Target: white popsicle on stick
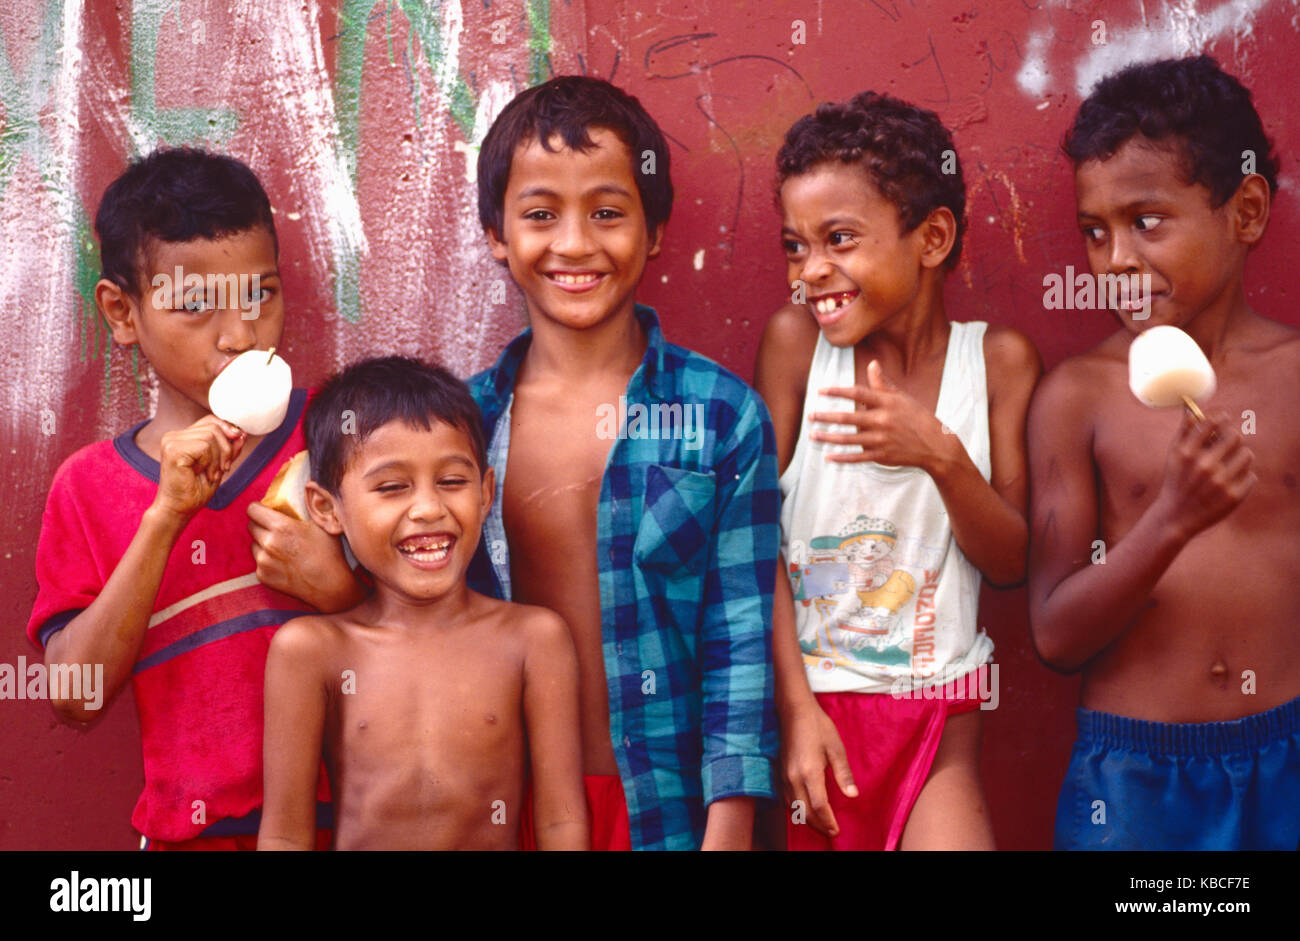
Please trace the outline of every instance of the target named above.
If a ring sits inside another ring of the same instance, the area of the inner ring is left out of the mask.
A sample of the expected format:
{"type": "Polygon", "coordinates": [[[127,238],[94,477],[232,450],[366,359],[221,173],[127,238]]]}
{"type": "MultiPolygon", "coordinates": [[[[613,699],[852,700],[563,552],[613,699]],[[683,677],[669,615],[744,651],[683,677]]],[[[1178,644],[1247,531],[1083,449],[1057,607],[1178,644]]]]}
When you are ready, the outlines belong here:
{"type": "Polygon", "coordinates": [[[254,436],[266,434],[278,427],[284,419],[292,391],[292,376],[290,366],[276,354],[273,346],[270,351],[251,350],[239,355],[218,374],[209,391],[209,407],[216,416],[239,427],[248,434],[254,436]]]}
{"type": "Polygon", "coordinates": [[[1149,328],[1132,341],[1129,352],[1129,381],[1131,390],[1140,401],[1149,406],[1159,408],[1183,405],[1200,421],[1205,418],[1195,400],[1204,400],[1214,393],[1216,386],[1215,373],[1204,353],[1188,334],[1174,326],[1160,325],[1149,328]]]}

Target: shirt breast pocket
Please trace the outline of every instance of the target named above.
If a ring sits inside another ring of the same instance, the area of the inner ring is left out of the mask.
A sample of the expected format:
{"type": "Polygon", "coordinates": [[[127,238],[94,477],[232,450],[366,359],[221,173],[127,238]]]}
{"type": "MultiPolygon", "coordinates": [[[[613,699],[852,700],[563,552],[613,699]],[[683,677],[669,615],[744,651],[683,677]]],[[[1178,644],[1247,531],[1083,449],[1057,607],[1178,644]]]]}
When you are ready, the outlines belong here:
{"type": "Polygon", "coordinates": [[[649,465],[646,469],[644,506],[634,545],[634,556],[639,566],[668,576],[702,573],[707,562],[707,551],[714,522],[715,476],[711,474],[658,465],[649,465]]]}

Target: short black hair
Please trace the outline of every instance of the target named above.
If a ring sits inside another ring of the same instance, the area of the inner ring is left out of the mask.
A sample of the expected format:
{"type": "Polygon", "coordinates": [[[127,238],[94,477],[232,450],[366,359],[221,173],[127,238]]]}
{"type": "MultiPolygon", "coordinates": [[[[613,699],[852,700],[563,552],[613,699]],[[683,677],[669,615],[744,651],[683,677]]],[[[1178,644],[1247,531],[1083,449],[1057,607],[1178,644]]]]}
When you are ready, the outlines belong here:
{"type": "Polygon", "coordinates": [[[962,170],[951,133],[934,112],[868,89],[845,102],[821,104],[814,113],[799,119],[788,131],[776,158],[778,203],[780,188],[790,177],[807,173],[817,165],[832,161],[860,165],[884,198],[897,207],[902,235],[914,230],[937,208],[948,207],[958,226],[953,245],[944,263],[947,268],[955,267],[961,255],[965,225],[966,192],[962,170]]]}
{"type": "Polygon", "coordinates": [[[1251,92],[1207,55],[1134,64],[1100,80],[1082,104],[1061,146],[1076,168],[1086,161],[1110,159],[1128,140],[1140,136],[1157,143],[1173,144],[1180,156],[1188,185],[1201,184],[1210,189],[1213,207],[1220,207],[1236,192],[1243,178],[1244,151],[1253,151],[1255,171],[1265,178],[1272,193],[1276,193],[1278,161],[1253,103],[1251,92]]]}
{"type": "Polygon", "coordinates": [[[430,430],[437,421],[462,430],[469,437],[481,475],[485,472],[487,460],[481,414],[465,383],[443,368],[410,357],[394,356],[362,360],[347,367],[326,381],[305,411],[304,426],[312,480],[337,497],[346,464],[354,451],[377,429],[397,419],[412,427],[430,430]],[[350,411],[355,430],[344,431],[344,411],[350,411]]]}
{"type": "Polygon", "coordinates": [[[234,157],[190,147],[163,147],[133,161],[106,189],[95,216],[95,230],[100,242],[102,278],[112,281],[133,297],[140,298],[146,273],[142,270],[152,241],[173,242],[220,238],[264,226],[272,236],[278,256],[278,242],[269,199],[258,178],[249,167],[234,157]]]}
{"type": "Polygon", "coordinates": [[[590,134],[591,128],[603,128],[613,132],[628,149],[649,233],[668,221],[673,201],[669,151],[665,136],[637,99],[608,82],[588,76],[561,76],[521,92],[502,110],[483,140],[477,162],[478,210],[482,227],[503,238],[504,202],[512,161],[518,147],[535,140],[551,151],[551,138],[557,134],[569,150],[588,151],[595,146],[590,134]],[[647,151],[654,155],[651,172],[642,172],[647,151]]]}

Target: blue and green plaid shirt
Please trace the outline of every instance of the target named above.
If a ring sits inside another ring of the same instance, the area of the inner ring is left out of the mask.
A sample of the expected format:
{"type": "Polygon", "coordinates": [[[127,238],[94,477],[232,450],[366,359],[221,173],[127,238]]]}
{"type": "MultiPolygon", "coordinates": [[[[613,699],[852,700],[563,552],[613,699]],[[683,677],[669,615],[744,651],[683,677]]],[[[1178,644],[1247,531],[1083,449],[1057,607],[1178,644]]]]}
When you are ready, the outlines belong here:
{"type": "MultiPolygon", "coordinates": [[[[611,738],[627,803],[633,849],[698,849],[703,841],[708,803],[732,796],[773,799],[773,770],[778,748],[770,626],[779,539],[780,499],[773,432],[767,410],[757,394],[739,378],[703,356],[664,341],[654,310],[637,304],[636,315],[648,339],[646,354],[626,390],[626,420],[621,406],[605,433],[623,432],[613,443],[601,487],[597,526],[603,653],[608,687],[611,738]]],[[[469,577],[472,588],[496,597],[510,598],[509,565],[501,502],[509,447],[510,413],[516,376],[531,339],[530,329],[511,342],[494,367],[471,378],[469,386],[482,411],[498,491],[469,577]]]]}

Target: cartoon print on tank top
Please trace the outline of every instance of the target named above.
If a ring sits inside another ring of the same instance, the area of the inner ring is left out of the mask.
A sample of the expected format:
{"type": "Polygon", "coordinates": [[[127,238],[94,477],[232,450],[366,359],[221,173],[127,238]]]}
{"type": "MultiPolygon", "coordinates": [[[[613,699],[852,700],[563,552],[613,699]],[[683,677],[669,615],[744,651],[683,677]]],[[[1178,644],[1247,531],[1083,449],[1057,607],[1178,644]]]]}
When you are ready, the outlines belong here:
{"type": "Polygon", "coordinates": [[[848,521],[835,535],[817,536],[808,541],[806,553],[796,554],[792,545],[790,570],[795,601],[816,613],[807,620],[799,642],[807,663],[825,664],[827,660],[839,665],[863,662],[908,665],[913,655],[912,635],[905,611],[916,592],[918,579],[932,591],[933,570],[943,550],[905,542],[901,551],[898,529],[889,519],[860,515],[848,521]]]}

